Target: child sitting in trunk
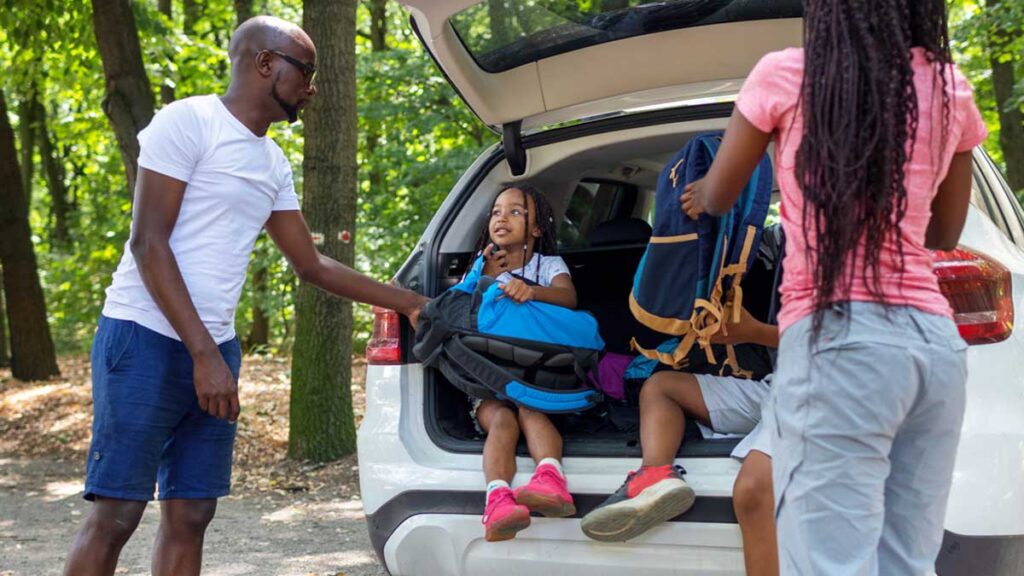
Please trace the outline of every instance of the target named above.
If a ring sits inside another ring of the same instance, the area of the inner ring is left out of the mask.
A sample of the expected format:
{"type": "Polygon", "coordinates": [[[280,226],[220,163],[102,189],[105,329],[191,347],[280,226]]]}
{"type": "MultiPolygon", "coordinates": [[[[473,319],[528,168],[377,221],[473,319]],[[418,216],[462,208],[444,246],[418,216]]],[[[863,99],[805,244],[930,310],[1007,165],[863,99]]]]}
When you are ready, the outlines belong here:
{"type": "MultiPolygon", "coordinates": [[[[747,434],[730,455],[744,461],[733,486],[733,503],[743,537],[745,562],[748,574],[778,574],[771,477],[770,414],[768,399],[771,375],[760,381],[726,376],[695,374],[667,370],[653,374],[642,386],[640,396],[642,467],[629,475],[621,488],[583,518],[581,528],[589,537],[603,541],[619,542],[631,539],[688,510],[695,500],[694,491],[683,479],[673,462],[684,437],[685,417],[689,415],[718,433],[747,434]]],[[[773,349],[778,347],[779,336],[777,326],[761,323],[743,309],[740,322],[728,325],[728,335],[719,334],[711,341],[722,344],[756,343],[773,349]]]]}
{"type": "MultiPolygon", "coordinates": [[[[562,438],[546,414],[501,401],[472,399],[471,415],[480,432],[486,434],[483,456],[483,468],[487,486],[486,507],[483,519],[486,540],[491,542],[511,539],[519,531],[529,526],[531,510],[548,517],[567,517],[576,511],[561,468],[562,438]],[[537,464],[535,472],[527,484],[513,491],[510,486],[516,471],[515,451],[521,433],[525,438],[531,455],[537,464]]],[[[552,210],[543,195],[530,185],[517,185],[503,189],[494,202],[487,225],[482,231],[478,248],[485,261],[482,273],[499,281],[505,296],[520,304],[531,300],[575,308],[578,298],[565,262],[556,255],[555,225],[552,210]]]]}

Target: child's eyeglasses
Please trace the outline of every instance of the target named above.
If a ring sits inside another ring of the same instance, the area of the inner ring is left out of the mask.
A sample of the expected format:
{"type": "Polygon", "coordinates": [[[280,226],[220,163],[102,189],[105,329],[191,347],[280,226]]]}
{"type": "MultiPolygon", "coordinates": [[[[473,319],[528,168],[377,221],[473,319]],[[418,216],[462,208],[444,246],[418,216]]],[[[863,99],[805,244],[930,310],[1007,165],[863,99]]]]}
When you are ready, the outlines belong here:
{"type": "Polygon", "coordinates": [[[316,68],[315,64],[305,63],[282,52],[277,50],[266,50],[266,51],[278,56],[301,71],[308,86],[312,84],[316,73],[316,68]]]}

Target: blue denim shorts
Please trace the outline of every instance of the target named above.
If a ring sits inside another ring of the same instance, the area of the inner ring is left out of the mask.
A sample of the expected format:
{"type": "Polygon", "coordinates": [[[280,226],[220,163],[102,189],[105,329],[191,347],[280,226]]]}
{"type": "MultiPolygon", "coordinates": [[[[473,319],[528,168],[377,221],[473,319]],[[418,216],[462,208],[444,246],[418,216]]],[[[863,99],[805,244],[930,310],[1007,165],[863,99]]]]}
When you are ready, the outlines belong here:
{"type": "MultiPolygon", "coordinates": [[[[210,499],[229,494],[232,455],[236,424],[218,419],[200,409],[194,387],[191,355],[183,344],[131,321],[113,319],[102,316],[95,338],[91,355],[94,409],[93,436],[88,456],[84,498],[91,501],[97,496],[127,500],[148,501],[154,499],[154,485],[159,485],[159,499],[210,499]]],[[[240,346],[236,338],[219,346],[220,351],[237,381],[241,360],[240,346]]]]}

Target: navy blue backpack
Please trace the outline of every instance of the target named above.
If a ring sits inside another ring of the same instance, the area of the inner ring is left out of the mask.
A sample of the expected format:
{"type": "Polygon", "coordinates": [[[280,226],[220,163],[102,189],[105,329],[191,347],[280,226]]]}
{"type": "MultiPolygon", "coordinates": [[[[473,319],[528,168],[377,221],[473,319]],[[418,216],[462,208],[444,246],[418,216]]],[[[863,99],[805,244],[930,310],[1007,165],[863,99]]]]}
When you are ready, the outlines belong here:
{"type": "Polygon", "coordinates": [[[483,259],[479,257],[463,281],[428,303],[420,314],[413,354],[426,366],[438,369],[450,383],[474,398],[506,400],[525,407],[547,413],[564,413],[577,412],[591,408],[603,399],[601,393],[587,385],[588,375],[595,376],[599,355],[604,347],[595,319],[590,314],[546,303],[532,301],[520,304],[504,297],[495,279],[482,275],[483,259]]]}
{"type": "MultiPolygon", "coordinates": [[[[703,214],[695,221],[681,211],[679,199],[688,184],[705,176],[721,144],[722,132],[695,135],[663,170],[658,180],[653,231],[646,251],[636,271],[630,299],[630,308],[637,320],[656,331],[680,338],[679,344],[671,351],[642,348],[634,337],[632,347],[643,355],[678,369],[686,366],[686,358],[696,343],[703,349],[710,364],[717,364],[710,341],[711,336],[727,328],[727,321],[738,322],[743,298],[742,281],[756,254],[771,198],[772,166],[766,153],[733,208],[721,218],[703,214]]],[[[734,349],[728,345],[725,366],[731,367],[733,375],[750,376],[737,363],[734,349]]]]}

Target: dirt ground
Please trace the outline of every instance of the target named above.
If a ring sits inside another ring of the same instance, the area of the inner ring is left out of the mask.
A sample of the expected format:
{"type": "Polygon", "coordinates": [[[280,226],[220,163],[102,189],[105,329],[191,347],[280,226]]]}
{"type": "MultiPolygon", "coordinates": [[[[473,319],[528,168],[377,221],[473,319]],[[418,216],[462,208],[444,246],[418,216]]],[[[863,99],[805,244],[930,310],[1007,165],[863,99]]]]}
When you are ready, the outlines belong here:
{"type": "MultiPolygon", "coordinates": [[[[212,576],[257,575],[325,575],[366,576],[383,574],[368,540],[358,487],[358,468],[354,456],[326,465],[286,460],[289,368],[287,359],[268,357],[246,357],[239,382],[243,408],[236,441],[232,496],[221,500],[216,517],[207,533],[203,573],[212,576]]],[[[25,383],[12,379],[9,372],[0,370],[0,576],[30,576],[60,574],[68,547],[90,505],[81,498],[85,456],[88,447],[92,409],[88,358],[68,357],[61,360],[62,376],[47,382],[25,383]]],[[[159,517],[159,506],[149,505],[139,529],[122,553],[118,574],[149,575],[149,556],[159,517]]],[[[358,419],[362,416],[365,361],[355,360],[352,391],[358,419]]]]}

